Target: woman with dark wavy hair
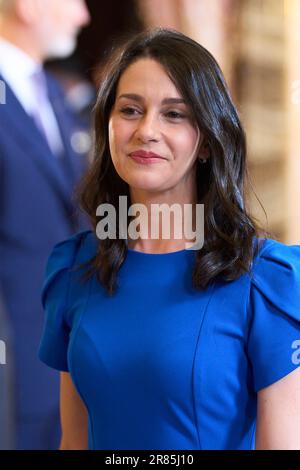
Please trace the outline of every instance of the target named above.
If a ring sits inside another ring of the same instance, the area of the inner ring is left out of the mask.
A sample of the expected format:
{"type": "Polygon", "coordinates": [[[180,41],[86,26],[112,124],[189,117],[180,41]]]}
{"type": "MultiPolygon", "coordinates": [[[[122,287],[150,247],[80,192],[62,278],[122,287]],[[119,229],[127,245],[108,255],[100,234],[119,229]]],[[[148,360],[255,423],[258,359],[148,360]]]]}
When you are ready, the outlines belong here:
{"type": "Polygon", "coordinates": [[[50,366],[61,371],[62,449],[249,449],[300,448],[298,425],[300,417],[300,285],[300,246],[289,246],[272,239],[258,228],[245,207],[246,152],[245,135],[219,66],[209,52],[193,40],[174,30],[158,29],[135,36],[113,54],[104,71],[95,110],[95,131],[96,137],[94,161],[80,188],[80,203],[92,222],[92,230],[79,233],[56,246],[49,259],[43,297],[46,319],[39,352],[40,359],[50,366]],[[166,237],[163,225],[171,210],[173,217],[166,237]],[[162,220],[153,215],[153,206],[162,208],[162,220]],[[187,220],[192,230],[178,233],[187,220]]]}

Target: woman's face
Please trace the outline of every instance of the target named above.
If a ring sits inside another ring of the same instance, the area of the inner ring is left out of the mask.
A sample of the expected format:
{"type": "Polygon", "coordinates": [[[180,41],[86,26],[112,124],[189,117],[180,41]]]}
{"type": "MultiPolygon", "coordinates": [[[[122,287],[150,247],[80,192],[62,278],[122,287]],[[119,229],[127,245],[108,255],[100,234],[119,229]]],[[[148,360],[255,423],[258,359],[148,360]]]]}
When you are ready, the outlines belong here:
{"type": "Polygon", "coordinates": [[[109,121],[109,143],[112,160],[118,175],[133,188],[153,192],[167,191],[177,187],[182,191],[186,185],[194,184],[194,164],[197,157],[196,151],[201,135],[192,119],[191,111],[160,63],[152,59],[142,58],[130,65],[121,76],[117,89],[116,100],[112,109],[109,121]]]}

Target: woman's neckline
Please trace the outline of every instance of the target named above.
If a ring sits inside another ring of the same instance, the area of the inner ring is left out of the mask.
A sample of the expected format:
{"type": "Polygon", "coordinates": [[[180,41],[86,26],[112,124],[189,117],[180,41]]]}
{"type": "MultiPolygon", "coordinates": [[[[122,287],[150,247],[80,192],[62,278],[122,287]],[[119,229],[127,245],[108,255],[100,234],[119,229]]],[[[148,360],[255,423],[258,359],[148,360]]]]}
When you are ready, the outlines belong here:
{"type": "Polygon", "coordinates": [[[151,257],[170,257],[176,255],[184,254],[190,252],[195,252],[195,250],[187,249],[185,248],[180,250],[169,252],[157,253],[153,253],[145,252],[137,250],[131,248],[127,248],[128,253],[145,256],[151,257]]]}

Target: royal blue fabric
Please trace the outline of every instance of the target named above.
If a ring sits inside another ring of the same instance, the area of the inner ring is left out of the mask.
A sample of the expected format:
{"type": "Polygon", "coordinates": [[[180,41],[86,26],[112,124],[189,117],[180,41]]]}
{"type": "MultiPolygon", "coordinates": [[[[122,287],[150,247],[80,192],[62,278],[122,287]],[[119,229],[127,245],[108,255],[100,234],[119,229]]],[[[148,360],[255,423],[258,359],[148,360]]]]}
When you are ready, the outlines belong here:
{"type": "Polygon", "coordinates": [[[98,240],[91,231],[82,232],[55,246],[49,259],[43,294],[43,303],[46,313],[44,330],[39,351],[39,358],[51,367],[63,371],[69,371],[76,387],[89,412],[89,448],[114,450],[135,449],[252,449],[254,441],[258,391],[280,379],[298,367],[300,361],[294,346],[300,335],[300,246],[288,246],[274,240],[264,240],[258,256],[254,259],[252,271],[231,282],[215,281],[203,292],[193,289],[191,276],[195,255],[195,251],[185,250],[163,254],[148,254],[130,250],[119,272],[117,294],[111,298],[94,277],[86,283],[80,280],[84,269],[71,269],[95,255],[98,240]]]}

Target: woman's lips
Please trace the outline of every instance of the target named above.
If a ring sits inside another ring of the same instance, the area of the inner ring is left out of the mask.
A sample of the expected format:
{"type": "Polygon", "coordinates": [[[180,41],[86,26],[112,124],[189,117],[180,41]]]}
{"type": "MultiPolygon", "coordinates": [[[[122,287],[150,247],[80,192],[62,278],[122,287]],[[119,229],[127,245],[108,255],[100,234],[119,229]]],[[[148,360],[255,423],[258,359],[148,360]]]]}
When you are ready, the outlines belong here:
{"type": "Polygon", "coordinates": [[[139,151],[131,152],[129,155],[133,160],[139,163],[144,164],[158,163],[164,160],[165,160],[165,158],[159,155],[152,152],[148,152],[140,150],[139,151]]]}

